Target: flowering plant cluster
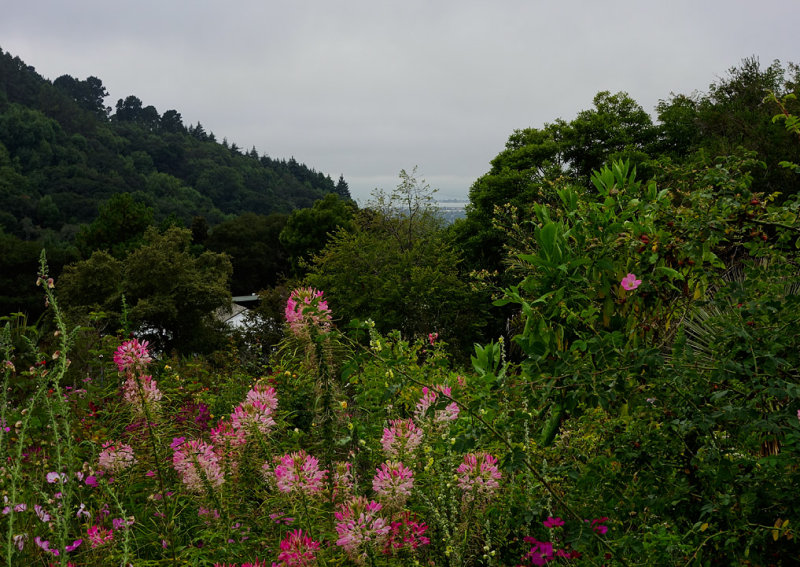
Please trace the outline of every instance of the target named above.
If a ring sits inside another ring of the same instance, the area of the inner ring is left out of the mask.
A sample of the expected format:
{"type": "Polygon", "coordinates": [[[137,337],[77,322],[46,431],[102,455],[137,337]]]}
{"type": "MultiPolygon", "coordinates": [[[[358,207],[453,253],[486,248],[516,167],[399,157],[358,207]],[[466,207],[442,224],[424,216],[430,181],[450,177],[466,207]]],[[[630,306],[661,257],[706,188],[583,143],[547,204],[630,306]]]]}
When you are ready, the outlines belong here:
{"type": "Polygon", "coordinates": [[[285,310],[286,320],[292,333],[299,337],[307,334],[310,327],[316,328],[319,332],[326,333],[331,329],[331,312],[327,303],[323,298],[323,292],[310,287],[294,289],[288,298],[285,310]]]}

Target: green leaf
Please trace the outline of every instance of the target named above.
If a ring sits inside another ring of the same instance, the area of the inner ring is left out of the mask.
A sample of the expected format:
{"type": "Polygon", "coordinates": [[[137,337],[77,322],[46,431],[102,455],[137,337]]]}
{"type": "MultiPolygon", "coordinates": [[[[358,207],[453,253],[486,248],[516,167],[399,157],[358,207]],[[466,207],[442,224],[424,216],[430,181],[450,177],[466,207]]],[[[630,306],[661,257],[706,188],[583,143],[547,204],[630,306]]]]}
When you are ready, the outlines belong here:
{"type": "Polygon", "coordinates": [[[654,271],[659,273],[663,273],[677,279],[681,280],[685,279],[683,274],[672,268],[664,266],[656,267],[654,271]]]}

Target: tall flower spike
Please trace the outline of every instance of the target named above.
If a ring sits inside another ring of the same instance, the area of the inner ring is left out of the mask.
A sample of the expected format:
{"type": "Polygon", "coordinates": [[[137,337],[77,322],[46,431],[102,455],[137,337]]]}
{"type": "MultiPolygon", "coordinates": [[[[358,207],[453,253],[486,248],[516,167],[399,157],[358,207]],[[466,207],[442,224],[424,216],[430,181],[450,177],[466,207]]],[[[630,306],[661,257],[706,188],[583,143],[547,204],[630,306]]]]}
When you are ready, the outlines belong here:
{"type": "Polygon", "coordinates": [[[498,460],[489,453],[470,453],[464,456],[463,462],[457,469],[458,482],[459,486],[464,492],[465,500],[470,501],[479,497],[489,498],[499,489],[499,480],[503,477],[497,466],[498,460]]]}
{"type": "Polygon", "coordinates": [[[123,342],[117,349],[113,358],[118,367],[120,373],[124,373],[130,371],[143,371],[147,364],[152,362],[148,349],[148,341],[139,342],[136,338],[123,342]]]}
{"type": "MultiPolygon", "coordinates": [[[[308,495],[321,492],[328,470],[319,470],[319,460],[301,450],[294,453],[290,453],[278,458],[279,463],[272,472],[279,490],[286,493],[295,492],[303,492],[308,495]]],[[[269,465],[265,464],[263,468],[266,476],[270,477],[269,465]]]]}
{"type": "Polygon", "coordinates": [[[285,310],[286,319],[292,333],[299,337],[307,335],[310,327],[316,327],[319,332],[325,333],[331,330],[331,312],[323,296],[323,292],[310,287],[294,289],[289,296],[285,310]]]}
{"type": "Polygon", "coordinates": [[[380,468],[376,469],[376,474],[373,480],[373,489],[380,497],[382,501],[392,504],[402,505],[411,494],[413,486],[413,471],[405,466],[402,462],[394,462],[388,461],[381,464],[380,468]]]}

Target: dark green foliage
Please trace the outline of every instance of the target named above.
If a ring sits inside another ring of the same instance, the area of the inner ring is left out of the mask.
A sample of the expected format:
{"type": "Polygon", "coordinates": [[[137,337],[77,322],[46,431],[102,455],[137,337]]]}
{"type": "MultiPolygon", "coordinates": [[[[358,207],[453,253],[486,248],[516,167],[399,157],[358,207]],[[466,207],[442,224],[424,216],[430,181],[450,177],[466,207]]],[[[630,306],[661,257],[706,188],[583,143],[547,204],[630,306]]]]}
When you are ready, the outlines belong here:
{"type": "MultiPolygon", "coordinates": [[[[286,225],[288,215],[275,213],[268,216],[246,213],[216,226],[203,242],[209,250],[227,254],[230,258],[233,268],[231,287],[232,295],[247,295],[274,286],[282,279],[287,276],[290,270],[288,256],[278,237],[286,225]]],[[[202,224],[192,227],[195,235],[195,228],[202,233],[202,224]]]]}
{"type": "Polygon", "coordinates": [[[460,259],[441,229],[441,222],[432,203],[432,193],[427,185],[415,179],[414,174],[401,171],[401,184],[390,196],[379,192],[369,207],[357,214],[352,230],[339,229],[320,253],[313,258],[307,279],[310,284],[324,291],[331,304],[344,320],[373,318],[379,330],[398,329],[407,337],[423,336],[436,332],[447,342],[462,348],[472,344],[483,321],[480,305],[483,298],[465,282],[459,270],[460,259]]]}
{"type": "MultiPolygon", "coordinates": [[[[99,205],[117,193],[142,191],[151,197],[155,221],[161,221],[172,213],[188,225],[194,216],[204,215],[211,224],[221,223],[224,214],[288,212],[294,208],[308,206],[337,187],[330,177],[310,169],[292,158],[288,161],[261,157],[253,151],[244,155],[235,148],[218,144],[201,126],[186,128],[178,111],[168,110],[162,114],[133,95],[118,100],[113,114],[103,105],[108,93],[99,78],[80,80],[65,74],[50,83],[16,57],[0,52],[0,142],[7,151],[0,150],[0,169],[9,162],[15,176],[22,177],[14,182],[14,194],[0,193],[0,210],[13,210],[18,223],[24,218],[30,218],[38,232],[68,223],[87,223],[93,220],[99,205]],[[27,194],[39,198],[50,194],[60,213],[36,217],[34,207],[23,211],[14,199],[20,185],[25,185],[27,194]],[[153,180],[154,175],[169,175],[172,188],[165,192],[163,179],[153,180]],[[74,201],[74,206],[62,208],[64,201],[74,201]]],[[[21,236],[21,229],[5,219],[0,219],[8,229],[21,236]]],[[[13,172],[0,176],[0,188],[13,172]]],[[[340,178],[339,191],[346,191],[346,182],[340,178]]]]}
{"type": "Polygon", "coordinates": [[[315,202],[311,208],[297,209],[291,213],[280,236],[280,240],[291,262],[292,268],[297,275],[301,275],[304,271],[303,265],[311,256],[322,250],[327,243],[332,233],[341,228],[348,231],[353,229],[353,217],[357,209],[355,203],[350,199],[345,200],[332,193],[315,202]]]}
{"type": "Polygon", "coordinates": [[[120,260],[103,251],[94,252],[90,258],[67,267],[58,282],[60,293],[69,307],[69,316],[78,321],[88,322],[92,312],[103,312],[118,326],[121,322],[123,293],[130,309],[129,318],[139,334],[150,339],[160,350],[176,349],[180,352],[207,352],[217,347],[221,338],[213,316],[213,310],[230,306],[229,280],[232,270],[230,261],[226,255],[207,251],[197,255],[192,253],[190,230],[171,226],[161,233],[154,227],[149,227],[144,233],[141,245],[120,260]]]}

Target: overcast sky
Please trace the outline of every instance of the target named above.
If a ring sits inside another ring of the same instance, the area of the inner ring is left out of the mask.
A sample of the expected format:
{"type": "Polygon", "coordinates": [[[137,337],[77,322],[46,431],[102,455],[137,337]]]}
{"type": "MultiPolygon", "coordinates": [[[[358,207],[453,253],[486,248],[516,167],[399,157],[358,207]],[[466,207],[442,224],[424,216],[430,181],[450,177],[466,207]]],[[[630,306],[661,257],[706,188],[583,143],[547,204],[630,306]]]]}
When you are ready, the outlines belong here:
{"type": "Polygon", "coordinates": [[[514,129],[540,126],[557,118],[572,119],[602,90],[626,91],[652,115],[656,103],[674,93],[702,91],[747,56],[758,55],[764,67],[774,60],[800,62],[800,0],[493,0],[479,1],[459,0],[297,0],[280,2],[265,0],[141,0],[122,2],[91,0],[5,0],[0,19],[0,47],[35,67],[40,74],[52,80],[65,73],[77,78],[100,77],[109,92],[108,107],[132,93],[161,112],[176,108],[186,124],[199,122],[218,137],[275,158],[294,158],[336,179],[343,173],[354,197],[363,202],[375,187],[389,190],[398,183],[398,171],[418,166],[421,177],[440,189],[439,198],[465,198],[472,182],[485,172],[514,129]]]}

